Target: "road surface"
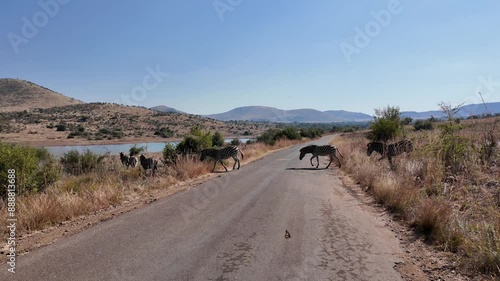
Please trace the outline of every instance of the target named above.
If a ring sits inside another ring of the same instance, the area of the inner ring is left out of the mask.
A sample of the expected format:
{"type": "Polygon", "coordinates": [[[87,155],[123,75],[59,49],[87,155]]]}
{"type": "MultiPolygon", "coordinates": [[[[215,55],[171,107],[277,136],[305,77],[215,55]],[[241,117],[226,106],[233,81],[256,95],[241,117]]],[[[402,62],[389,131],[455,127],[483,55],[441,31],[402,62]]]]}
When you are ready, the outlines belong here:
{"type": "MultiPolygon", "coordinates": [[[[221,174],[216,178],[194,188],[155,202],[141,209],[127,213],[19,258],[15,275],[8,273],[4,266],[0,276],[0,280],[114,280],[118,281],[135,280],[264,280],[380,280],[384,281],[403,280],[393,267],[401,253],[398,240],[393,233],[385,228],[382,219],[360,203],[343,188],[337,176],[338,168],[333,164],[328,170],[311,168],[309,162],[310,155],[299,161],[299,150],[303,144],[270,155],[256,162],[243,166],[240,170],[221,174]],[[285,237],[286,230],[290,233],[290,238],[285,237]]],[[[313,142],[317,144],[325,144],[333,137],[329,136],[313,142]]],[[[327,157],[320,157],[322,169],[326,166],[327,157]]]]}

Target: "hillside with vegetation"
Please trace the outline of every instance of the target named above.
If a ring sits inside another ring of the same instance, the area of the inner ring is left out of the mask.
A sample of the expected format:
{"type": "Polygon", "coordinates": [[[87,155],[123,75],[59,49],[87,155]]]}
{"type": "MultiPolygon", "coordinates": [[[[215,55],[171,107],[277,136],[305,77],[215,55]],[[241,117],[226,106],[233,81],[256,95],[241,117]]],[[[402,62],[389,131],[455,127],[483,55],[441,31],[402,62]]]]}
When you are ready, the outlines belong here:
{"type": "Polygon", "coordinates": [[[11,111],[19,111],[28,110],[36,108],[48,108],[56,106],[64,106],[68,105],[81,104],[82,102],[72,98],[68,97],[44,87],[28,81],[18,79],[0,78],[0,112],[11,111]]]}
{"type": "Polygon", "coordinates": [[[114,142],[161,141],[167,139],[180,139],[194,126],[215,132],[217,131],[228,137],[255,137],[273,125],[250,122],[225,122],[194,115],[169,112],[160,112],[141,107],[125,106],[116,104],[100,103],[87,103],[41,109],[33,109],[29,111],[0,112],[0,139],[7,142],[41,144],[61,143],[66,144],[86,142],[114,142]]]}

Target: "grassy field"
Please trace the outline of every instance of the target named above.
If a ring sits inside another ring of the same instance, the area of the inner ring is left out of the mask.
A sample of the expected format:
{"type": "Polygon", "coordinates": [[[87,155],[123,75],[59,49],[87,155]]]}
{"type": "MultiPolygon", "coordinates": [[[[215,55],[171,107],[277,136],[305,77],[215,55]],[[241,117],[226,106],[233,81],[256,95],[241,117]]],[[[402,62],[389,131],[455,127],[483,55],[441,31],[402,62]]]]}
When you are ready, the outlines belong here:
{"type": "Polygon", "coordinates": [[[333,143],[347,157],[343,169],[351,175],[365,191],[370,193],[378,203],[384,206],[414,229],[416,234],[441,250],[454,253],[457,270],[470,274],[477,272],[500,277],[500,143],[500,118],[490,118],[488,119],[466,120],[459,123],[445,121],[432,130],[414,131],[412,127],[405,127],[405,138],[411,140],[414,146],[413,152],[394,157],[392,167],[387,160],[379,161],[380,155],[367,156],[367,143],[366,132],[349,133],[335,139],[333,143]]]}
{"type": "MultiPolygon", "coordinates": [[[[90,214],[97,211],[121,204],[126,201],[141,200],[148,197],[151,192],[159,190],[167,190],[179,183],[200,177],[209,174],[214,162],[207,161],[201,162],[197,156],[183,156],[173,165],[161,165],[155,177],[151,177],[149,170],[146,176],[141,167],[126,169],[120,162],[118,156],[105,156],[103,168],[97,171],[76,176],[64,174],[61,179],[48,187],[44,192],[26,193],[17,198],[17,234],[21,235],[53,226],[80,216],[90,214]]],[[[301,141],[278,140],[273,146],[260,143],[246,144],[240,146],[245,156],[241,163],[248,163],[257,159],[272,151],[293,145],[301,141]]],[[[7,216],[0,216],[0,227],[5,230],[7,222],[7,216]]],[[[6,213],[6,203],[0,199],[0,213],[6,213]]],[[[161,154],[148,154],[147,157],[161,158],[161,154]]],[[[216,170],[224,170],[219,163],[216,170]]],[[[231,159],[228,163],[230,170],[233,163],[231,159]]],[[[7,235],[7,231],[3,231],[3,236],[7,235]]]]}

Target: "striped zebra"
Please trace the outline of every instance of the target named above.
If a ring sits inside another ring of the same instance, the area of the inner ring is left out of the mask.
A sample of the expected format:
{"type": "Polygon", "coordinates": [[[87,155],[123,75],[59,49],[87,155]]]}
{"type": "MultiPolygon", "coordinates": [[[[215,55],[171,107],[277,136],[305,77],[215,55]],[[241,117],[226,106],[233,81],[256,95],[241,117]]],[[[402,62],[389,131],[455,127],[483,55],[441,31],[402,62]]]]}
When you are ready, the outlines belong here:
{"type": "Polygon", "coordinates": [[[313,158],[317,158],[317,164],[316,168],[320,167],[319,166],[319,156],[329,156],[330,160],[328,164],[325,169],[329,168],[330,164],[332,163],[333,159],[337,159],[339,169],[341,167],[341,163],[339,158],[336,155],[337,151],[341,157],[344,158],[344,157],[340,152],[335,146],[327,145],[320,146],[316,145],[310,145],[305,147],[300,150],[300,155],[299,159],[302,160],[305,155],[309,153],[313,154],[310,160],[312,166],[314,166],[313,162],[313,158]]]}
{"type": "Polygon", "coordinates": [[[413,143],[409,140],[401,140],[401,141],[387,145],[381,142],[371,142],[367,144],[367,156],[370,156],[374,151],[379,153],[382,156],[379,161],[387,157],[390,163],[392,164],[392,158],[401,154],[406,153],[413,151],[413,143]]]}
{"type": "Polygon", "coordinates": [[[128,160],[127,165],[133,168],[135,168],[136,167],[138,162],[136,157],[132,156],[130,156],[128,160]]]}
{"type": "Polygon", "coordinates": [[[155,171],[158,170],[158,161],[153,159],[154,158],[147,158],[143,155],[141,153],[140,158],[140,163],[143,169],[146,171],[149,169],[151,169],[152,173],[152,177],[153,176],[155,175],[155,171]]]}
{"type": "Polygon", "coordinates": [[[121,163],[125,166],[128,167],[128,165],[129,157],[127,156],[122,152],[121,151],[119,155],[121,163]]]}
{"type": "Polygon", "coordinates": [[[228,170],[227,168],[224,164],[222,160],[228,159],[228,158],[232,157],[235,161],[235,162],[233,166],[233,171],[235,168],[237,163],[238,165],[238,170],[240,167],[240,161],[238,158],[238,152],[241,153],[242,159],[244,158],[244,154],[242,152],[238,147],[233,145],[234,146],[230,146],[219,149],[212,148],[210,149],[206,149],[202,150],[200,161],[204,161],[206,157],[211,157],[214,161],[214,165],[212,171],[212,173],[215,169],[217,162],[220,162],[227,172],[228,170]]]}
{"type": "Polygon", "coordinates": [[[133,156],[130,156],[130,157],[126,155],[122,152],[121,151],[119,155],[121,163],[128,168],[131,167],[133,168],[136,167],[137,163],[137,159],[133,156]]]}

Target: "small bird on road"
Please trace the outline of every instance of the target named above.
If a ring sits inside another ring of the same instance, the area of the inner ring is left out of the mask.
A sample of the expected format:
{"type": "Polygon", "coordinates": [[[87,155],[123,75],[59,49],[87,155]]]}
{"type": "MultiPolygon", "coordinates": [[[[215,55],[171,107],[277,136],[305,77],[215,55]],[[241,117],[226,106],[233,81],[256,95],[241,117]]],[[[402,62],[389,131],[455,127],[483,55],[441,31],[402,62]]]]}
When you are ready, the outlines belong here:
{"type": "Polygon", "coordinates": [[[285,238],[287,239],[291,238],[291,237],[290,233],[286,230],[285,231],[285,238]]]}

